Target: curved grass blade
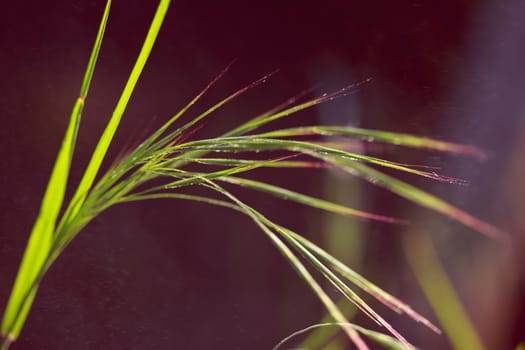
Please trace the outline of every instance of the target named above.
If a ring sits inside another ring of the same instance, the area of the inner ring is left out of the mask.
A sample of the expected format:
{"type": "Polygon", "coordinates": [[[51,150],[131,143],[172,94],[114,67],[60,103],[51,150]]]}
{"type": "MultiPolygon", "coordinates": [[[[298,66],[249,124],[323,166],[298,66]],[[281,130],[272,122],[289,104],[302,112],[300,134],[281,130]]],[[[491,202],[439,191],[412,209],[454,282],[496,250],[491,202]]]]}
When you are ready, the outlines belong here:
{"type": "MultiPolygon", "coordinates": [[[[337,335],[340,331],[340,327],[334,327],[328,328],[319,328],[311,332],[300,341],[296,346],[302,349],[321,349],[332,344],[337,345],[341,345],[337,335]]],[[[346,316],[348,320],[352,320],[356,315],[359,310],[352,304],[347,302],[346,298],[342,296],[337,303],[337,305],[346,316]]],[[[318,324],[335,322],[329,314],[324,314],[321,320],[317,321],[318,324]]],[[[341,350],[337,348],[333,350],[341,350]]]]}
{"type": "Polygon", "coordinates": [[[297,235],[293,231],[273,223],[264,217],[261,219],[268,225],[281,234],[291,246],[295,249],[307,260],[337,289],[351,302],[369,317],[380,325],[384,327],[396,338],[405,345],[407,349],[416,350],[413,346],[394,328],[381,316],[362,299],[347,285],[305,247],[299,241],[294,238],[293,234],[297,235]]]}
{"type": "Polygon", "coordinates": [[[30,236],[18,274],[2,320],[1,333],[12,342],[17,338],[22,328],[33,301],[38,286],[35,284],[49,254],[54,239],[53,234],[60,209],[63,201],[73,154],[82,111],[85,102],[103,38],[111,4],[111,0],[107,0],[103,15],[82,83],[79,96],[76,101],[72,111],[63,141],[56,160],[44,195],[39,213],[30,236]]]}
{"type": "Polygon", "coordinates": [[[123,197],[119,199],[118,203],[122,203],[158,199],[178,199],[187,200],[204,203],[217,206],[224,207],[238,211],[241,211],[239,207],[234,204],[225,201],[202,196],[196,195],[187,194],[179,193],[154,193],[152,194],[131,194],[123,197]]]}
{"type": "MultiPolygon", "coordinates": [[[[406,346],[401,342],[395,338],[379,332],[374,331],[364,328],[352,323],[348,323],[348,325],[364,335],[374,342],[383,347],[387,349],[394,350],[406,350],[406,346]]],[[[334,326],[341,327],[341,323],[330,322],[325,323],[315,324],[304,328],[294,332],[283,339],[271,349],[274,350],[279,350],[285,343],[289,341],[293,338],[297,336],[305,333],[317,328],[326,327],[332,327],[334,326]]]]}
{"type": "Polygon", "coordinates": [[[272,131],[255,135],[261,137],[278,138],[283,137],[306,136],[316,135],[331,136],[354,137],[370,142],[377,141],[402,146],[427,149],[450,153],[456,153],[475,157],[481,159],[486,159],[488,154],[478,148],[472,146],[442,141],[426,137],[423,137],[409,134],[389,132],[378,130],[366,129],[343,126],[306,126],[272,131]]]}
{"type": "Polygon", "coordinates": [[[324,250],[304,237],[291,231],[290,233],[293,237],[318,257],[324,261],[352,283],[374,297],[386,306],[399,313],[403,313],[415,320],[415,321],[424,325],[436,333],[441,335],[441,330],[427,319],[415,311],[405,303],[388,293],[353,270],[324,250]]]}
{"type": "Polygon", "coordinates": [[[255,190],[268,193],[281,198],[309,206],[345,216],[350,216],[380,221],[384,222],[401,224],[406,222],[398,219],[386,216],[374,214],[354,209],[328,201],[306,195],[277,186],[263,182],[230,176],[219,177],[218,180],[234,184],[255,190]]]}
{"type": "Polygon", "coordinates": [[[493,239],[504,239],[507,235],[497,228],[477,218],[437,197],[393,177],[372,168],[361,163],[340,158],[336,159],[333,157],[319,156],[321,158],[331,162],[335,165],[339,165],[342,169],[352,174],[363,178],[367,181],[386,189],[417,204],[435,211],[455,220],[472,229],[493,239]]]}
{"type": "MultiPolygon", "coordinates": [[[[182,158],[182,160],[188,160],[195,163],[209,165],[230,166],[238,166],[251,164],[256,163],[261,161],[259,160],[243,159],[221,158],[190,158],[186,159],[182,158]]],[[[324,168],[326,165],[326,163],[319,162],[305,161],[286,161],[282,160],[282,161],[265,164],[265,167],[276,168],[324,168]]]]}

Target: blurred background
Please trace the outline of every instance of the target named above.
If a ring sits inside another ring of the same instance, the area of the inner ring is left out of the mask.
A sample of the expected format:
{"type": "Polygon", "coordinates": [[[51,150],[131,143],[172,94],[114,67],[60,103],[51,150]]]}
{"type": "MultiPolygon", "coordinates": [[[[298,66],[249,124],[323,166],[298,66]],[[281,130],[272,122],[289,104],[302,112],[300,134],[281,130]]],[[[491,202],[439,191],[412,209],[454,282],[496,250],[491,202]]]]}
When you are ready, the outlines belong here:
{"type": "MultiPolygon", "coordinates": [[[[307,1],[173,1],[165,23],[109,154],[110,159],[134,144],[179,109],[234,59],[233,68],[195,109],[196,113],[242,86],[278,68],[278,74],[218,112],[194,137],[215,136],[307,89],[314,97],[372,77],[353,94],[289,118],[275,126],[322,124],[354,126],[417,134],[481,147],[492,154],[488,161],[375,144],[355,144],[357,150],[396,161],[437,166],[442,174],[469,180],[468,187],[439,183],[404,175],[404,179],[509,232],[512,244],[500,244],[382,190],[338,172],[317,170],[257,171],[266,181],[359,208],[412,221],[407,227],[335,217],[260,194],[235,192],[274,220],[311,238],[374,282],[412,306],[445,331],[441,336],[364,298],[414,344],[422,349],[514,349],[525,337],[525,285],[523,266],[525,191],[524,123],[525,101],[525,2],[518,0],[494,1],[443,0],[307,1]]],[[[91,223],[58,260],[44,280],[21,337],[11,349],[269,349],[294,331],[322,321],[326,311],[311,291],[253,223],[241,215],[223,209],[170,200],[114,206],[91,223]]],[[[5,305],[81,80],[105,1],[32,1],[3,3],[0,25],[0,138],[1,142],[0,207],[0,306],[5,305]]],[[[156,1],[116,0],[111,11],[107,33],[82,121],[71,178],[76,183],[122,89],[155,10],[156,1]]],[[[294,338],[282,348],[323,349],[352,349],[347,340],[327,328],[294,338]]],[[[377,330],[370,320],[344,305],[356,323],[377,330]]]]}

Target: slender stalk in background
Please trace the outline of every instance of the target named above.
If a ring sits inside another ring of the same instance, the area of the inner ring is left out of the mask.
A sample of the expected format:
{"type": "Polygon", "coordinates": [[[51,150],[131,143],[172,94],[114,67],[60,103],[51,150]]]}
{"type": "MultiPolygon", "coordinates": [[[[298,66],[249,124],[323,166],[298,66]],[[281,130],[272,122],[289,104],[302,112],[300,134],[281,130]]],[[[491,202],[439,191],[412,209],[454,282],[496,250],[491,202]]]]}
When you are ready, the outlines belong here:
{"type": "Polygon", "coordinates": [[[458,296],[451,281],[447,275],[444,268],[440,262],[436,252],[430,239],[426,236],[424,232],[408,232],[403,237],[402,241],[405,254],[410,267],[444,330],[455,350],[469,349],[470,350],[484,350],[485,348],[458,296]]]}

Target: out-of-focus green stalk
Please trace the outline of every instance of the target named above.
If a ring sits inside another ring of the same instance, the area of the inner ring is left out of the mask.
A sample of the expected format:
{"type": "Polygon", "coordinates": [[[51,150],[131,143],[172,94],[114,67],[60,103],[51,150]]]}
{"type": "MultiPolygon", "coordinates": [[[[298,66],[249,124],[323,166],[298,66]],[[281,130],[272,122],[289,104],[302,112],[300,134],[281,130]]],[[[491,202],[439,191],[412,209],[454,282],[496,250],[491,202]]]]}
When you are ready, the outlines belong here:
{"type": "Polygon", "coordinates": [[[407,260],[416,278],[441,325],[455,350],[485,350],[481,340],[468,316],[454,287],[439,259],[431,241],[423,232],[418,232],[413,234],[409,233],[404,236],[403,241],[403,246],[407,260]]]}

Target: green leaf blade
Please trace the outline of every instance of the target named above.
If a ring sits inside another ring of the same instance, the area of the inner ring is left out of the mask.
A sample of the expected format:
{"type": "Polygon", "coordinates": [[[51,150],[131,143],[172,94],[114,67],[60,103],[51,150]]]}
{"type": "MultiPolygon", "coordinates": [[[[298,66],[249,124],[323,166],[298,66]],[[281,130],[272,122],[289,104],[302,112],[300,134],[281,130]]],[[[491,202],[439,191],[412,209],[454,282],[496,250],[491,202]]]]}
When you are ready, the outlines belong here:
{"type": "Polygon", "coordinates": [[[406,147],[421,148],[443,152],[461,154],[471,156],[482,159],[486,159],[487,155],[484,151],[472,146],[442,141],[426,137],[409,134],[384,131],[380,130],[366,129],[344,126],[309,126],[307,127],[299,127],[272,131],[260,134],[256,136],[265,137],[283,137],[306,136],[314,135],[333,136],[352,137],[371,142],[378,141],[406,147]]]}
{"type": "Polygon", "coordinates": [[[33,299],[26,296],[33,287],[48,257],[52,244],[55,225],[64,197],[75,143],[83,105],[83,100],[79,98],[74,106],[69,123],[43,198],[40,211],[30,236],[28,244],[4,315],[1,328],[2,333],[15,340],[18,336],[33,299]]]}
{"type": "Polygon", "coordinates": [[[53,245],[56,222],[63,202],[83,108],[97,59],[109,14],[111,1],[107,0],[105,9],[81,87],[80,94],[76,101],[72,110],[67,128],[47,185],[38,216],[33,227],[6,309],[1,324],[1,333],[11,341],[16,340],[20,333],[32,304],[38,286],[39,280],[43,273],[53,245]]]}
{"type": "Polygon", "coordinates": [[[236,177],[228,176],[224,177],[220,177],[219,180],[255,190],[268,193],[281,198],[299,203],[308,206],[345,216],[351,216],[364,219],[368,219],[391,223],[395,223],[400,224],[404,222],[395,218],[366,212],[351,208],[328,201],[306,195],[277,186],[263,182],[236,177]]]}

